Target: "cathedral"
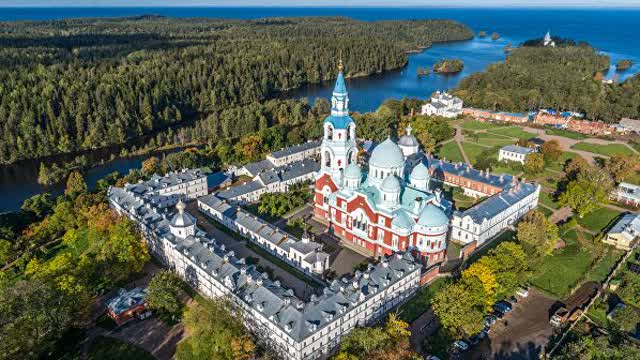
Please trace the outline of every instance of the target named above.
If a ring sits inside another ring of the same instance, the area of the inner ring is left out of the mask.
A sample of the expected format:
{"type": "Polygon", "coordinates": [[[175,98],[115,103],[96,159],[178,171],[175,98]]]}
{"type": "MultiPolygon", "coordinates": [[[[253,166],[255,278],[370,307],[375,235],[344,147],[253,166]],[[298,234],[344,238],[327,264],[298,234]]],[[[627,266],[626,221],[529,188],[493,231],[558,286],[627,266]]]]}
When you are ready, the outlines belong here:
{"type": "Polygon", "coordinates": [[[440,189],[432,189],[430,172],[425,162],[427,158],[420,152],[418,140],[412,135],[410,126],[397,143],[389,138],[374,148],[365,170],[358,163],[358,150],[356,140],[356,124],[350,116],[348,106],[349,100],[341,64],[331,100],[331,113],[324,121],[323,127],[324,133],[321,146],[321,167],[315,183],[315,218],[328,225],[329,232],[363,249],[376,257],[401,251],[410,250],[428,265],[445,261],[451,203],[443,198],[440,189]]]}

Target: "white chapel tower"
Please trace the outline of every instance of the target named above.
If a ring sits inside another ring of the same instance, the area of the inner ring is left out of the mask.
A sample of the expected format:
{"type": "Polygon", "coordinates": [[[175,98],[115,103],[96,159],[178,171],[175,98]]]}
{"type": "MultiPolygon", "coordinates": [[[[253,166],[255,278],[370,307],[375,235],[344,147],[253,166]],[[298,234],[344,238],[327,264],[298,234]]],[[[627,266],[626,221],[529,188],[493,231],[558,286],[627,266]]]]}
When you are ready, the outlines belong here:
{"type": "Polygon", "coordinates": [[[324,134],[321,149],[321,173],[329,173],[336,182],[341,185],[344,170],[347,166],[357,161],[357,148],[355,136],[355,123],[349,115],[348,104],[349,100],[343,75],[343,68],[341,60],[339,66],[339,73],[336,81],[331,100],[331,114],[325,119],[323,124],[324,134]]]}

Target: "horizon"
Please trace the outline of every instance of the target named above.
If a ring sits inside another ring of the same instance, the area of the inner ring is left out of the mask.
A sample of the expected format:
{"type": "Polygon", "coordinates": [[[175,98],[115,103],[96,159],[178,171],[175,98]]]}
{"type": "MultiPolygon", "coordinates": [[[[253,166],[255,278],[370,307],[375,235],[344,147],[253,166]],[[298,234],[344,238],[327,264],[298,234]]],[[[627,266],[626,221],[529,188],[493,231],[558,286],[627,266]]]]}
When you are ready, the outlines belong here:
{"type": "Polygon", "coordinates": [[[232,3],[225,0],[192,0],[177,4],[169,0],[144,0],[133,2],[125,0],[94,0],[89,2],[74,0],[60,0],[53,4],[40,0],[17,1],[13,0],[0,0],[0,8],[199,8],[242,8],[246,7],[267,8],[401,8],[480,9],[527,9],[538,10],[551,9],[555,10],[562,9],[580,10],[599,9],[615,10],[620,9],[640,9],[640,0],[617,0],[604,2],[596,0],[584,0],[580,1],[570,0],[543,0],[533,4],[526,2],[521,4],[506,0],[490,0],[482,4],[469,0],[439,1],[422,4],[422,0],[405,0],[400,3],[394,3],[389,0],[368,1],[364,0],[355,0],[348,4],[343,3],[338,0],[325,0],[321,3],[308,1],[302,3],[289,0],[282,0],[278,3],[266,5],[260,1],[254,0],[246,1],[242,4],[232,3]]]}

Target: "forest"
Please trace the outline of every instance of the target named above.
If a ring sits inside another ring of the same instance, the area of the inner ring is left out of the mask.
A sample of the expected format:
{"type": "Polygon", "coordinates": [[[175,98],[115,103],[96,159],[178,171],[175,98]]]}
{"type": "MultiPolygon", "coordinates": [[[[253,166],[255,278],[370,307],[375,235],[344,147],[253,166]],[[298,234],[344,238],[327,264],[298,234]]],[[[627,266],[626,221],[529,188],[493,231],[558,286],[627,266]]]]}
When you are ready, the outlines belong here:
{"type": "MultiPolygon", "coordinates": [[[[21,160],[123,144],[141,136],[229,108],[260,102],[277,96],[280,92],[309,83],[317,83],[335,77],[339,58],[343,60],[347,77],[364,76],[402,67],[407,63],[407,52],[439,42],[467,39],[473,36],[469,28],[457,22],[441,20],[362,22],[343,18],[278,18],[253,20],[175,19],[152,16],[115,19],[80,19],[38,22],[0,23],[0,163],[7,164],[21,160]]],[[[258,115],[231,121],[235,132],[262,127],[258,115]]]]}
{"type": "Polygon", "coordinates": [[[473,74],[461,81],[455,94],[459,96],[470,106],[507,111],[524,111],[548,108],[585,112],[589,119],[616,122],[623,117],[638,118],[640,114],[640,75],[636,75],[622,82],[609,84],[603,83],[604,73],[609,69],[610,59],[585,43],[576,46],[554,47],[545,47],[525,46],[514,49],[503,63],[497,63],[489,66],[485,72],[473,74]]]}

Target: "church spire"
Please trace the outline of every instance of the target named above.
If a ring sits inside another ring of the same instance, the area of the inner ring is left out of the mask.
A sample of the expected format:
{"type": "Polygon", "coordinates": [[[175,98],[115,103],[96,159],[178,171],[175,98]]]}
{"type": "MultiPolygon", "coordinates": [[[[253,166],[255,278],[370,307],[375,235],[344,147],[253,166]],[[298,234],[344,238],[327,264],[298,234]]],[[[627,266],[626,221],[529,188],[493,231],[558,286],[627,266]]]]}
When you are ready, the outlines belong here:
{"type": "Polygon", "coordinates": [[[334,88],[331,101],[332,106],[331,111],[331,115],[336,116],[347,116],[349,111],[348,108],[348,104],[349,100],[344,77],[343,72],[343,64],[341,58],[338,65],[338,74],[334,88]]]}

